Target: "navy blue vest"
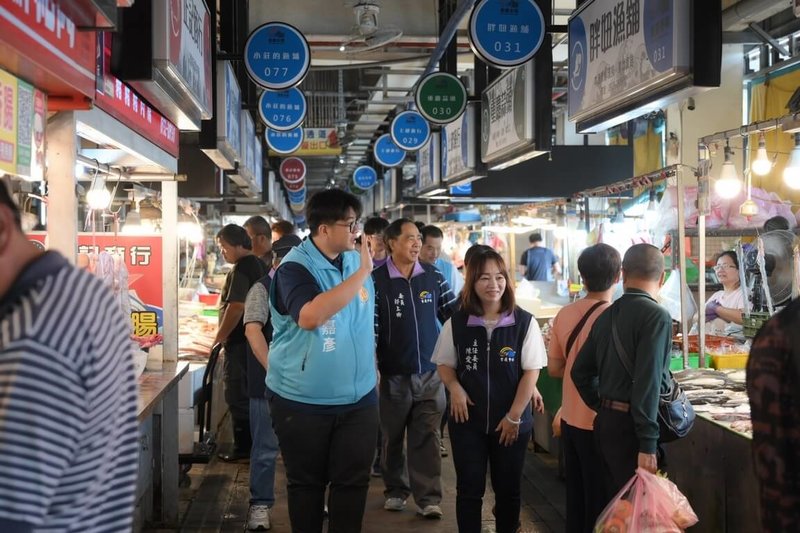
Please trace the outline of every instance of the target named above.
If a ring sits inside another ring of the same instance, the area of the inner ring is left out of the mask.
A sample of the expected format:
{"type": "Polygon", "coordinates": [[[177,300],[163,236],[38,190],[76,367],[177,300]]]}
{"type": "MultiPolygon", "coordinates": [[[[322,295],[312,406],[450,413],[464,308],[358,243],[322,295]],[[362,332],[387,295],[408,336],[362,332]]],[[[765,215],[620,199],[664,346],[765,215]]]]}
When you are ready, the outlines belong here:
{"type": "MultiPolygon", "coordinates": [[[[483,321],[480,317],[469,316],[465,311],[458,310],[451,319],[453,338],[457,356],[456,372],[460,383],[475,405],[469,407],[469,424],[477,430],[491,435],[512,406],[522,374],[521,353],[526,334],[533,318],[531,314],[519,308],[515,308],[514,312],[503,316],[493,330],[490,342],[483,321]]],[[[532,429],[532,415],[529,402],[521,417],[520,434],[532,429]]]]}

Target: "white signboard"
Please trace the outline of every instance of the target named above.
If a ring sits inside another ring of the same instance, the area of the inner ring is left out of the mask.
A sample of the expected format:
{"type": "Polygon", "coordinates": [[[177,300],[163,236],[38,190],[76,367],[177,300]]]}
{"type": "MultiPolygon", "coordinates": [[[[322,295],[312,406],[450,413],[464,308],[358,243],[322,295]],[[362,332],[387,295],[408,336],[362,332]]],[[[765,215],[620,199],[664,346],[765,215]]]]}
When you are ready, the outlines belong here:
{"type": "Polygon", "coordinates": [[[417,184],[416,188],[417,192],[427,192],[440,186],[440,145],[437,133],[433,133],[428,143],[417,151],[417,157],[416,167],[417,175],[417,184]]]}
{"type": "Polygon", "coordinates": [[[570,18],[568,28],[569,56],[569,80],[568,93],[569,119],[573,121],[585,121],[635,99],[647,104],[647,96],[685,78],[690,70],[690,0],[653,1],[647,0],[593,0],[586,3],[570,18]]]}
{"type": "Polygon", "coordinates": [[[442,181],[446,183],[468,176],[474,172],[476,164],[476,144],[475,140],[476,130],[476,104],[470,103],[465,111],[458,119],[442,128],[441,137],[442,181]]]}
{"type": "Polygon", "coordinates": [[[482,93],[481,104],[481,160],[486,163],[493,162],[533,143],[533,122],[534,118],[533,103],[534,90],[533,85],[533,62],[531,61],[520,67],[505,72],[482,93]]]}

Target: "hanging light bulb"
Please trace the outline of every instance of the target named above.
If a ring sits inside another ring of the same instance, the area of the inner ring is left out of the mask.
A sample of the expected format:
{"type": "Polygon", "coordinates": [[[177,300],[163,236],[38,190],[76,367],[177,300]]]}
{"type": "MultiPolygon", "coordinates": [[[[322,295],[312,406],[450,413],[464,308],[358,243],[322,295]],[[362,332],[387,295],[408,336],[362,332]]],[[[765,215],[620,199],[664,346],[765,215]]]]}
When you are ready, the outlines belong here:
{"type": "Polygon", "coordinates": [[[759,176],[763,176],[769,173],[772,167],[772,164],[767,153],[766,146],[765,137],[763,133],[759,133],[759,137],[757,154],[751,165],[752,172],[759,176]]]}
{"type": "Polygon", "coordinates": [[[793,189],[800,189],[800,133],[795,133],[794,136],[795,142],[795,146],[790,155],[789,160],[783,172],[783,178],[786,185],[793,189]]]}
{"type": "Polygon", "coordinates": [[[652,229],[658,218],[658,207],[657,205],[655,188],[651,187],[649,194],[649,198],[647,207],[643,215],[645,223],[649,229],[651,227],[652,229]]]}
{"type": "Polygon", "coordinates": [[[111,201],[111,194],[105,184],[105,180],[99,177],[96,171],[95,172],[90,189],[86,192],[86,201],[91,210],[105,210],[109,205],[111,201]]]}
{"type": "Polygon", "coordinates": [[[732,160],[732,152],[727,141],[724,151],[724,161],[720,175],[715,184],[715,191],[721,198],[728,199],[736,197],[740,192],[742,187],[742,183],[738,176],[735,166],[732,160]]]}

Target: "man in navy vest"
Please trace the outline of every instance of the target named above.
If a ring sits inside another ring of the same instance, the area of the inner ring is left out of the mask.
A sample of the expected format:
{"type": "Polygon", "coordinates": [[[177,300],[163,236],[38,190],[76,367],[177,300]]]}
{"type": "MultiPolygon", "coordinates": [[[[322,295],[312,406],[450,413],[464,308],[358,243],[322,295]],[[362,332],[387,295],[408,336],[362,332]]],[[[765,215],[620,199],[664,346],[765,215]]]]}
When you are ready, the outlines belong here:
{"type": "Polygon", "coordinates": [[[383,443],[382,473],[386,489],[384,510],[401,511],[405,508],[407,497],[412,494],[421,515],[426,518],[441,519],[441,466],[439,426],[445,406],[444,389],[431,358],[441,326],[454,311],[456,299],[443,276],[433,265],[420,263],[421,235],[415,224],[407,219],[397,219],[385,230],[384,236],[391,255],[386,264],[373,272],[376,287],[377,347],[378,363],[381,374],[380,393],[380,412],[383,443]],[[408,459],[403,450],[407,432],[408,459]]]}
{"type": "Polygon", "coordinates": [[[329,484],[329,531],[360,532],[365,505],[378,425],[374,336],[374,289],[371,274],[373,266],[369,243],[363,246],[360,255],[353,251],[362,207],[356,197],[338,188],[317,192],[308,202],[306,214],[311,236],[289,252],[276,270],[270,293],[270,312],[273,328],[266,385],[271,414],[286,469],[288,485],[288,505],[292,530],[299,533],[322,531],[325,488],[329,484]]]}

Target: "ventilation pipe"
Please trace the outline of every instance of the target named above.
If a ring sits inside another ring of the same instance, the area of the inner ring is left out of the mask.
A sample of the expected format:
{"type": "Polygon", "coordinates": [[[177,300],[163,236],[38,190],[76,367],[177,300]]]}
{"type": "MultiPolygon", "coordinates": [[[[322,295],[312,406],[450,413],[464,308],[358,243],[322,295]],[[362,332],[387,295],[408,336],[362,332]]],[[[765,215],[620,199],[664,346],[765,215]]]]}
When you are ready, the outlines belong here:
{"type": "Polygon", "coordinates": [[[722,11],[722,25],[723,31],[741,31],[747,29],[750,23],[758,23],[789,8],[789,3],[785,0],[743,0],[722,11]]]}

